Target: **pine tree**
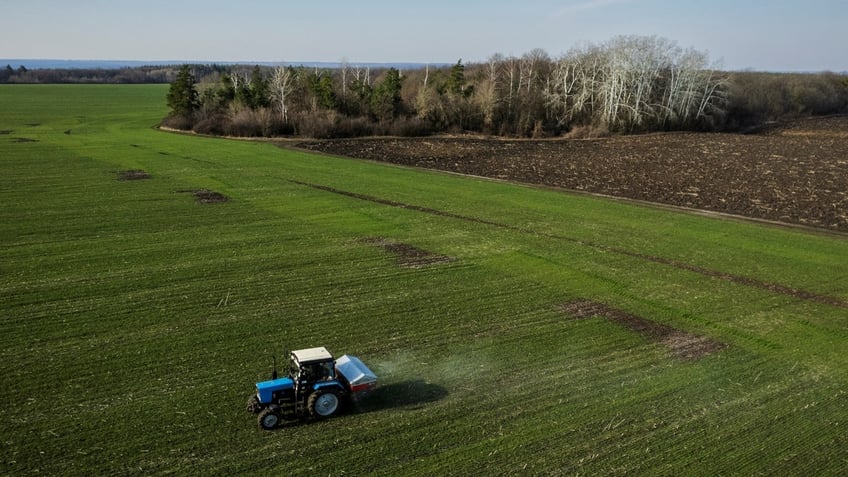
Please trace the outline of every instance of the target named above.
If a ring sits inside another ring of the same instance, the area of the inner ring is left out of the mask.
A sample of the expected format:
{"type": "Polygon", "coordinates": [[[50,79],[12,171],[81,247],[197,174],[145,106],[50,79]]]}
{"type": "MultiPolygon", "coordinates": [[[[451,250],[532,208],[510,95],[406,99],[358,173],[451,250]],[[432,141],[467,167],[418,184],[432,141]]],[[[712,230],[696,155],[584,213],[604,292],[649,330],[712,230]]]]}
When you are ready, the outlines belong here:
{"type": "Polygon", "coordinates": [[[312,94],[315,99],[316,105],[326,109],[333,109],[336,107],[337,99],[334,91],[334,87],[332,77],[326,75],[322,72],[317,72],[309,76],[309,88],[312,94]]]}
{"type": "Polygon", "coordinates": [[[182,65],[175,80],[171,85],[167,97],[167,103],[171,110],[170,116],[177,116],[187,118],[191,118],[195,112],[199,109],[200,105],[199,97],[196,88],[196,81],[188,65],[182,65]]]}
{"type": "Polygon", "coordinates": [[[248,105],[253,109],[257,109],[262,107],[266,107],[270,105],[269,92],[269,81],[263,74],[258,64],[253,70],[249,86],[249,96],[248,105]]]}
{"type": "Polygon", "coordinates": [[[461,59],[451,68],[446,84],[446,88],[449,93],[458,95],[463,94],[465,90],[465,83],[466,83],[464,71],[464,66],[461,59]]]}
{"type": "Polygon", "coordinates": [[[403,79],[398,69],[390,68],[382,82],[375,88],[372,98],[372,107],[373,111],[381,121],[393,119],[401,112],[402,106],[401,88],[403,79]]]}

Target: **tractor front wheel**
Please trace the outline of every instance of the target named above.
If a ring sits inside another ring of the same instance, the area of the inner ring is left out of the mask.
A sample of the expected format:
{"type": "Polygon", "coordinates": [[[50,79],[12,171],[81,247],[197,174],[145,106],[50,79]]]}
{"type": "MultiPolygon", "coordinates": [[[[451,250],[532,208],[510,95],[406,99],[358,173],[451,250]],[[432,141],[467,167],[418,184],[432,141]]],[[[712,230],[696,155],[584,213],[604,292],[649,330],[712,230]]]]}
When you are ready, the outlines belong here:
{"type": "Polygon", "coordinates": [[[336,413],[340,407],[340,400],[339,393],[334,390],[319,390],[312,394],[308,400],[308,406],[309,412],[312,417],[325,418],[330,417],[336,413]]]}
{"type": "Polygon", "coordinates": [[[261,409],[261,405],[257,396],[253,395],[247,402],[247,411],[251,413],[258,413],[261,409]]]}
{"type": "Polygon", "coordinates": [[[266,408],[259,413],[258,420],[259,425],[262,429],[267,430],[271,430],[277,427],[281,420],[281,416],[277,410],[270,408],[266,408]]]}

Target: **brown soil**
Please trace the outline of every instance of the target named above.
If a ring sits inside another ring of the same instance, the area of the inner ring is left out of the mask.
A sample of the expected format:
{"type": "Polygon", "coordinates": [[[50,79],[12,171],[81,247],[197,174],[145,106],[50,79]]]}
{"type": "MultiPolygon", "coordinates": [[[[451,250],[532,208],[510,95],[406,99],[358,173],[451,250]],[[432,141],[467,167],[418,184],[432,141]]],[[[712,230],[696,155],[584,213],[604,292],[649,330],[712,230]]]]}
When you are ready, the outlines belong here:
{"type": "Polygon", "coordinates": [[[218,192],[213,191],[205,189],[201,189],[193,192],[195,196],[200,203],[207,204],[223,203],[228,201],[228,197],[218,192]]]}
{"type": "Polygon", "coordinates": [[[150,179],[151,175],[145,171],[141,170],[127,170],[123,171],[119,171],[117,177],[118,181],[126,181],[141,180],[150,179]]]}
{"type": "Polygon", "coordinates": [[[587,300],[577,300],[560,305],[559,309],[565,312],[575,319],[583,319],[597,317],[605,318],[642,335],[668,348],[674,356],[686,360],[696,360],[725,348],[725,344],[709,338],[682,331],[669,326],[636,316],[598,302],[587,300]]]}
{"type": "Polygon", "coordinates": [[[670,133],[590,139],[512,140],[475,137],[375,138],[302,142],[299,147],[333,154],[562,188],[795,224],[848,232],[848,116],[800,120],[789,124],[770,127],[755,135],[712,133],[670,133]]]}
{"type": "Polygon", "coordinates": [[[371,237],[360,240],[361,242],[383,248],[387,252],[394,255],[399,265],[408,268],[419,268],[427,266],[451,262],[452,258],[427,251],[408,244],[394,242],[385,238],[379,237],[371,237]]]}
{"type": "Polygon", "coordinates": [[[200,189],[196,190],[177,190],[178,193],[190,193],[196,197],[199,203],[204,204],[214,204],[227,202],[229,198],[221,193],[205,189],[200,189]]]}

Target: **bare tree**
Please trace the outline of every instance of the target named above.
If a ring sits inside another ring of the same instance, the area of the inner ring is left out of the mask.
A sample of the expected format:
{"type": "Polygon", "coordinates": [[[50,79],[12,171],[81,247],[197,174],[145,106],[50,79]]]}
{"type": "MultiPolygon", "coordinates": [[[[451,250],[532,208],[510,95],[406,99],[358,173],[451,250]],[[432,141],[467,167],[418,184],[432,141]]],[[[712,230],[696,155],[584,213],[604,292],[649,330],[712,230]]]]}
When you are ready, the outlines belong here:
{"type": "Polygon", "coordinates": [[[364,68],[360,65],[356,65],[353,69],[352,73],[354,80],[361,85],[370,86],[371,82],[370,75],[370,67],[366,67],[364,68]]]}
{"type": "Polygon", "coordinates": [[[680,127],[704,120],[711,114],[721,111],[721,105],[725,100],[726,78],[708,66],[706,54],[692,49],[683,51],[674,43],[663,38],[627,36],[615,38],[603,45],[590,45],[573,50],[556,61],[544,89],[545,106],[548,115],[560,124],[574,121],[591,122],[599,126],[616,130],[648,129],[652,127],[680,127]]]}
{"type": "Polygon", "coordinates": [[[506,102],[506,114],[508,120],[513,118],[515,111],[515,106],[517,93],[520,86],[518,71],[518,59],[511,55],[502,61],[502,74],[505,80],[506,93],[504,98],[506,102]]]}
{"type": "Polygon", "coordinates": [[[423,119],[432,119],[433,109],[434,111],[435,93],[428,88],[430,72],[429,71],[429,63],[425,67],[425,74],[420,87],[415,98],[415,107],[418,118],[423,119]]]}
{"type": "Polygon", "coordinates": [[[285,123],[288,123],[288,106],[287,101],[292,89],[295,73],[291,68],[280,66],[275,68],[272,74],[269,86],[271,99],[275,104],[280,113],[281,120],[285,123]]]}
{"type": "Polygon", "coordinates": [[[484,66],[484,76],[480,83],[475,89],[474,99],[482,113],[484,126],[490,129],[494,126],[494,121],[496,109],[499,102],[499,91],[500,65],[503,61],[503,57],[500,53],[491,56],[484,66]]]}
{"type": "Polygon", "coordinates": [[[350,66],[346,58],[343,58],[340,63],[339,69],[339,73],[341,77],[342,96],[344,99],[347,95],[347,77],[349,72],[350,66]]]}
{"type": "Polygon", "coordinates": [[[549,56],[543,49],[537,48],[521,56],[519,63],[519,80],[518,91],[524,84],[526,93],[530,93],[536,80],[541,76],[539,70],[545,66],[550,60],[549,56]]]}
{"type": "Polygon", "coordinates": [[[704,72],[706,77],[703,83],[703,92],[700,105],[696,114],[696,120],[705,119],[709,114],[724,113],[723,108],[727,101],[727,96],[725,92],[729,79],[724,75],[718,75],[713,68],[704,72]]]}
{"type": "Polygon", "coordinates": [[[579,77],[578,72],[578,63],[567,58],[562,58],[554,64],[550,77],[546,83],[543,93],[548,116],[556,120],[557,126],[565,126],[574,116],[575,110],[574,105],[577,94],[579,77]]]}

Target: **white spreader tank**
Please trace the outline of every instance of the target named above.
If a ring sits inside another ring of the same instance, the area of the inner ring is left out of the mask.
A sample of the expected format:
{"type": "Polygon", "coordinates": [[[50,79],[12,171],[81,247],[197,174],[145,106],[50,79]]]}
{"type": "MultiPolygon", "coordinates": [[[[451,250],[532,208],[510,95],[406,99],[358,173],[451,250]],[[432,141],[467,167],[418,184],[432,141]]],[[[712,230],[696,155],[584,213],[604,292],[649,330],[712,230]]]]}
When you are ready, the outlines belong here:
{"type": "Polygon", "coordinates": [[[349,389],[355,399],[366,395],[377,386],[377,377],[360,359],[355,356],[349,355],[344,355],[335,360],[335,367],[339,375],[343,376],[345,380],[349,383],[349,389]]]}

